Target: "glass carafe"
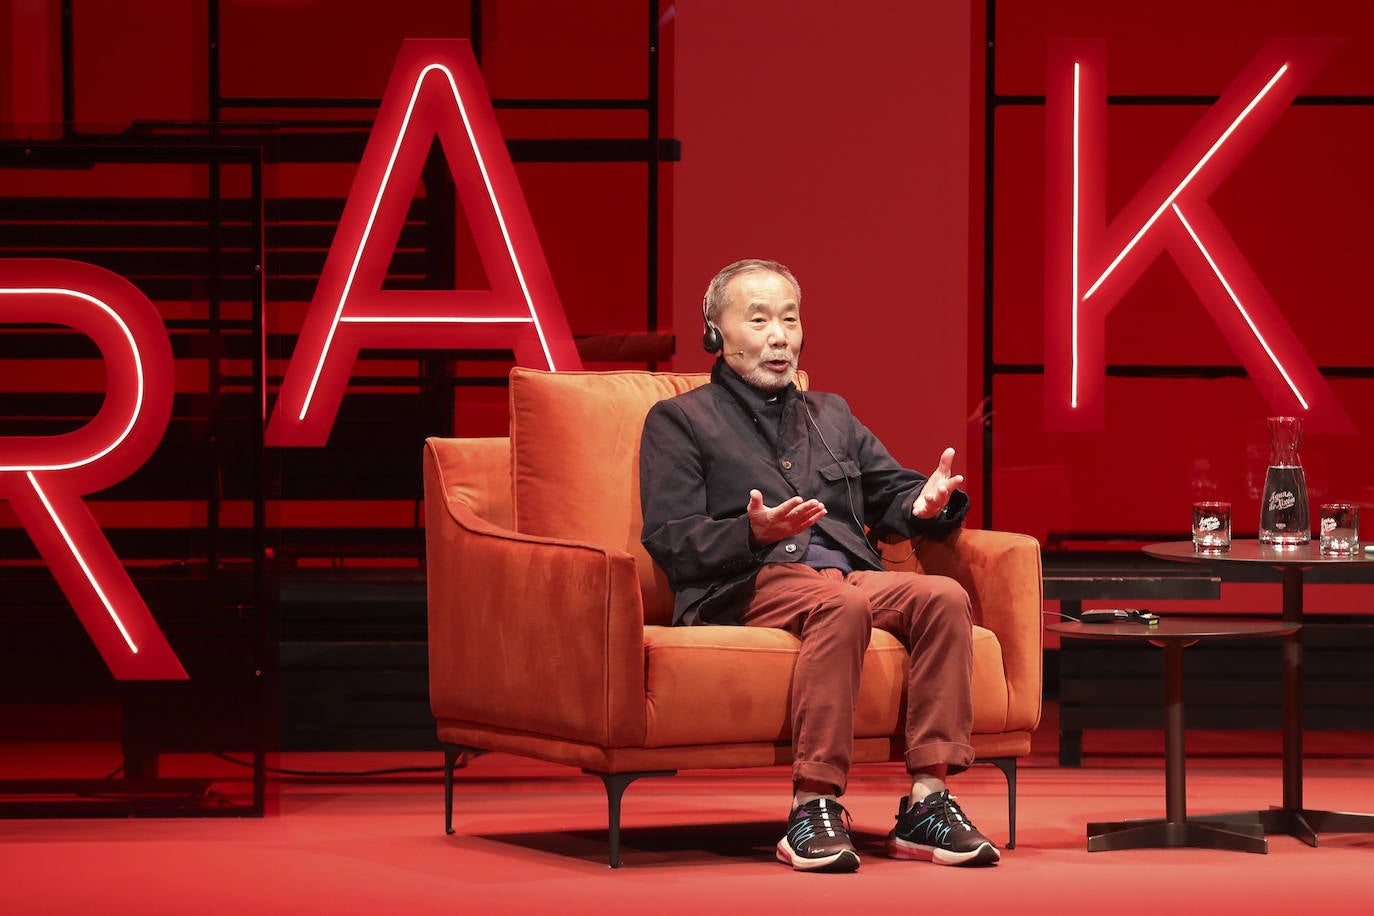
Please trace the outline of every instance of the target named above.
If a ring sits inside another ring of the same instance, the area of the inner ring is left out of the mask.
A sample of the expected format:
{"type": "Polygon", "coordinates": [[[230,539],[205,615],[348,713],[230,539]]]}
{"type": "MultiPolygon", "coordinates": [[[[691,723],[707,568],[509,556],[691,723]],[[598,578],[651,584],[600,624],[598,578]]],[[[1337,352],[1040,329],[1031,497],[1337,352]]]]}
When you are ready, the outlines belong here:
{"type": "Polygon", "coordinates": [[[1309,506],[1305,476],[1299,456],[1302,432],[1302,419],[1298,417],[1269,417],[1268,422],[1271,441],[1271,453],[1262,496],[1258,539],[1263,543],[1283,547],[1293,547],[1309,543],[1311,537],[1309,506]]]}

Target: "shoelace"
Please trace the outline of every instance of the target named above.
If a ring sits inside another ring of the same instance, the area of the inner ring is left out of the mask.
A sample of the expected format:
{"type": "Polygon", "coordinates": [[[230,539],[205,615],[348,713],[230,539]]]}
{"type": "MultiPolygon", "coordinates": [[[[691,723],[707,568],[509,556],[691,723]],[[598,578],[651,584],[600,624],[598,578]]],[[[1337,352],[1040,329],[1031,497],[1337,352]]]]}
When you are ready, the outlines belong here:
{"type": "Polygon", "coordinates": [[[788,832],[792,837],[793,845],[797,846],[822,832],[831,837],[838,836],[831,822],[832,809],[838,809],[843,829],[847,832],[851,830],[852,820],[847,810],[841,804],[825,799],[819,799],[819,809],[813,809],[802,805],[797,811],[805,811],[805,816],[794,820],[788,832]]]}
{"type": "Polygon", "coordinates": [[[970,830],[974,829],[956,802],[955,798],[946,791],[940,793],[939,799],[933,803],[921,802],[927,809],[927,814],[917,825],[925,824],[937,843],[944,845],[950,834],[957,830],[970,830]]]}
{"type": "Polygon", "coordinates": [[[944,807],[946,814],[946,819],[950,824],[951,828],[973,829],[971,824],[957,803],[957,799],[946,791],[944,795],[944,807]]]}

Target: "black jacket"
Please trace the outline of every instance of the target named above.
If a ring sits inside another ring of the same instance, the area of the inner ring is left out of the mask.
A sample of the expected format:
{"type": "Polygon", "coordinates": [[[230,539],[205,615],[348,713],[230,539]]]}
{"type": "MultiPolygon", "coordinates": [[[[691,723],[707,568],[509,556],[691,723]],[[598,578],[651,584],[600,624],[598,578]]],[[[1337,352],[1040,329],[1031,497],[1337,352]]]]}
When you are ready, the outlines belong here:
{"type": "Polygon", "coordinates": [[[855,419],[841,396],[819,392],[801,393],[791,384],[781,392],[782,409],[775,439],[759,418],[765,399],[717,359],[709,384],[655,404],[648,414],[641,438],[640,489],[644,523],[641,541],[665,573],[675,596],[674,623],[736,623],[757,571],[766,563],[798,561],[806,552],[811,530],[755,551],[750,548],[747,508],[750,488],[759,489],[770,507],[796,495],[822,500],[828,512],[816,525],[849,555],[856,569],[882,569],[863,529],[942,537],[959,526],[968,510],[968,497],[958,490],[936,519],[916,519],[910,512],[927,476],[902,467],[868,429],[855,419]]]}

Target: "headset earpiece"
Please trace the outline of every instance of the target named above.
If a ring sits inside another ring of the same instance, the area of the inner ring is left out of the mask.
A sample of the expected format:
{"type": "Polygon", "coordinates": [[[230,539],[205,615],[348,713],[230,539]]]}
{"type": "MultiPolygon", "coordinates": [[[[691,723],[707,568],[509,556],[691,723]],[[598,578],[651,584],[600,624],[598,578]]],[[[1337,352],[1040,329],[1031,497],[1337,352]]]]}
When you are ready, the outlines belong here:
{"type": "Polygon", "coordinates": [[[705,328],[702,338],[702,346],[706,352],[715,354],[723,351],[724,341],[720,331],[716,325],[709,321],[706,314],[706,301],[703,297],[702,309],[705,328]]]}
{"type": "Polygon", "coordinates": [[[723,348],[723,339],[718,328],[714,325],[708,322],[702,338],[702,347],[709,353],[719,353],[723,348]]]}

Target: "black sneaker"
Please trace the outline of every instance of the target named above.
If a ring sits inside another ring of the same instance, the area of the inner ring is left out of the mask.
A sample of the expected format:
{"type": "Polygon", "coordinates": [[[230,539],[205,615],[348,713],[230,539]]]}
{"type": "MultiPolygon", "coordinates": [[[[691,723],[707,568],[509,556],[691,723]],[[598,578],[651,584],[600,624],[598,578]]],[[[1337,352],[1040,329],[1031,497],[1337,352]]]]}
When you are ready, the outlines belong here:
{"type": "Polygon", "coordinates": [[[778,859],[798,870],[825,872],[852,872],[859,868],[860,861],[849,835],[849,815],[845,808],[833,799],[819,798],[801,805],[792,812],[784,837],[777,843],[776,854],[778,859]]]}
{"type": "Polygon", "coordinates": [[[937,864],[963,866],[990,865],[1000,860],[1000,851],[970,823],[948,790],[929,794],[922,802],[908,808],[908,797],[900,800],[896,826],[887,837],[885,852],[892,857],[932,861],[937,864]]]}

